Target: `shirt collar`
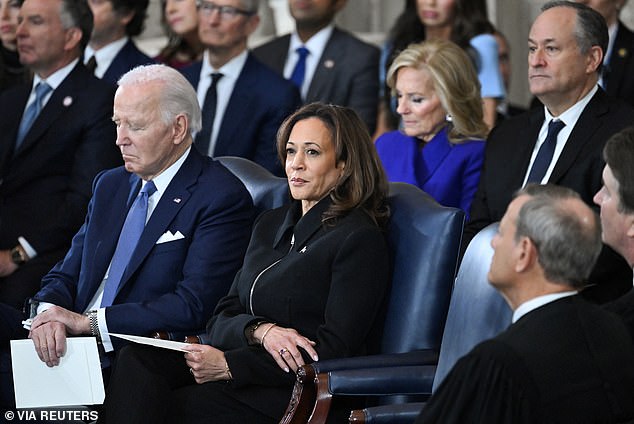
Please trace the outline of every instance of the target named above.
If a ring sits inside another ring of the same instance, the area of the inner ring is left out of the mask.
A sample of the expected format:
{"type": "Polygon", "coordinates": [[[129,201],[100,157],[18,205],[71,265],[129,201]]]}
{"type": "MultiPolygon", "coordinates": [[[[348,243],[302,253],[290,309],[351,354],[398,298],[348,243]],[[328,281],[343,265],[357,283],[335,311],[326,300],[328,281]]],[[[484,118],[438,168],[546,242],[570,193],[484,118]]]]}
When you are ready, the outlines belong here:
{"type": "MultiPolygon", "coordinates": [[[[166,169],[158,175],[152,179],[156,187],[158,193],[162,195],[165,191],[173,178],[179,170],[185,161],[189,154],[191,150],[191,146],[181,155],[182,156],[166,169]]],[[[143,181],[143,185],[147,182],[143,181]]]]}
{"type": "MultiPolygon", "coordinates": [[[[56,71],[44,80],[54,91],[58,87],[71,72],[79,61],[79,58],[77,58],[65,66],[56,71]]],[[[39,75],[35,74],[33,80],[33,87],[43,80],[39,75]]]]}
{"type": "Polygon", "coordinates": [[[234,81],[237,80],[246,62],[248,55],[248,51],[245,50],[218,69],[214,69],[210,64],[207,50],[204,51],[201,72],[201,78],[210,78],[210,74],[218,72],[223,74],[223,81],[229,79],[234,81]]]}
{"type": "Polygon", "coordinates": [[[327,43],[331,36],[334,29],[334,23],[331,23],[311,37],[306,43],[302,43],[296,31],[292,32],[289,47],[289,53],[294,53],[296,49],[302,46],[306,47],[310,52],[313,57],[320,57],[327,43]]]}
{"type": "Polygon", "coordinates": [[[112,42],[96,51],[89,46],[86,47],[84,57],[84,64],[94,55],[96,60],[97,66],[95,69],[95,75],[101,79],[119,52],[125,45],[129,41],[129,37],[124,37],[116,41],[112,42]]]}
{"type": "Polygon", "coordinates": [[[578,291],[566,291],[564,292],[553,293],[536,297],[525,302],[520,305],[514,312],[512,318],[512,323],[516,322],[522,317],[528,313],[542,306],[562,298],[575,295],[578,291]]]}
{"type": "Polygon", "coordinates": [[[599,87],[596,84],[585,96],[572,106],[561,114],[559,116],[555,117],[548,111],[548,107],[544,106],[545,114],[545,123],[549,122],[553,119],[558,119],[564,122],[565,126],[569,128],[573,128],[586,106],[590,101],[597,91],[599,87]]]}

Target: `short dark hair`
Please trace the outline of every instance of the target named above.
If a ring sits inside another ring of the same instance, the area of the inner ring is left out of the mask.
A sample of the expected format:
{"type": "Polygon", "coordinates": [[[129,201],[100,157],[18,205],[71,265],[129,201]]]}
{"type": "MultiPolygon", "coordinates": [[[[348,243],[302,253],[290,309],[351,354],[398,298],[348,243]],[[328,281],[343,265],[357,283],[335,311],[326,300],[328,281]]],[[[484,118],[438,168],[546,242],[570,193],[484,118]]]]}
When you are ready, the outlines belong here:
{"type": "Polygon", "coordinates": [[[544,272],[545,278],[554,283],[565,283],[577,289],[583,288],[601,250],[601,228],[595,213],[591,213],[593,221],[590,225],[585,224],[579,215],[569,209],[566,201],[573,199],[581,200],[579,194],[569,188],[548,184],[544,185],[530,184],[517,192],[514,196],[527,195],[531,197],[520,209],[517,217],[515,238],[528,237],[535,246],[538,252],[538,260],[544,272]]]}
{"type": "Polygon", "coordinates": [[[144,28],[144,24],[147,14],[147,9],[149,4],[149,0],[110,0],[114,11],[118,13],[126,14],[130,12],[134,12],[134,16],[126,26],[126,34],[129,36],[135,36],[140,35],[144,28]]]}
{"type": "Polygon", "coordinates": [[[60,19],[64,28],[67,29],[74,27],[79,28],[82,32],[82,36],[80,44],[82,54],[89,42],[93,28],[93,14],[86,0],[61,0],[60,19]]]}
{"type": "MultiPolygon", "coordinates": [[[[574,35],[581,53],[585,54],[594,46],[599,46],[603,52],[604,58],[607,51],[609,40],[609,35],[607,25],[602,15],[595,10],[585,4],[562,0],[549,1],[541,7],[542,12],[549,9],[557,7],[566,7],[574,9],[577,15],[577,18],[574,35]]],[[[597,67],[597,72],[601,72],[602,64],[597,67]]]]}
{"type": "Polygon", "coordinates": [[[353,109],[347,107],[317,103],[311,103],[302,107],[288,117],[279,128],[277,135],[277,147],[279,157],[284,167],[287,155],[286,146],[292,130],[297,122],[311,118],[316,118],[322,121],[328,129],[335,148],[336,162],[344,161],[343,174],[338,184],[330,193],[333,204],[324,214],[323,219],[324,223],[343,216],[353,209],[359,207],[366,211],[379,226],[386,224],[389,213],[386,202],[388,190],[387,178],[366,126],[353,109]]]}
{"type": "Polygon", "coordinates": [[[619,212],[629,214],[634,214],[634,127],[627,127],[609,138],[603,150],[603,157],[606,163],[609,167],[618,183],[618,193],[619,199],[617,208],[619,212]]]}

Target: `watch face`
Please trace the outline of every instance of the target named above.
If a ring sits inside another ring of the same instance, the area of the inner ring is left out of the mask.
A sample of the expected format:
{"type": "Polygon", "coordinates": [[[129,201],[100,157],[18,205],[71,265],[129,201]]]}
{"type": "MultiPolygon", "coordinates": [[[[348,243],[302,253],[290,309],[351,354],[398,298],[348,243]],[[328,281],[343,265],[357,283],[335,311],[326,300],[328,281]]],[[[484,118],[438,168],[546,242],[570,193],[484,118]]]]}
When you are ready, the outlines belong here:
{"type": "Polygon", "coordinates": [[[11,250],[11,257],[13,262],[18,265],[22,265],[25,261],[20,252],[19,249],[15,248],[11,250]]]}

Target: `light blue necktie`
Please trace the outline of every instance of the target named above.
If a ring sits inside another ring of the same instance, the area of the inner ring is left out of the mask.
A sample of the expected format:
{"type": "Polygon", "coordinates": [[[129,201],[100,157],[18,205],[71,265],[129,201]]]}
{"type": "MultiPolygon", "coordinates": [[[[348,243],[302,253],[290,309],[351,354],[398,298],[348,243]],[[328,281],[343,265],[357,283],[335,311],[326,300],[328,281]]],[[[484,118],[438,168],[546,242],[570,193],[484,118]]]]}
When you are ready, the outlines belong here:
{"type": "Polygon", "coordinates": [[[53,89],[46,82],[42,81],[37,84],[35,88],[36,98],[27,108],[25,112],[19,128],[15,149],[17,150],[20,146],[29,130],[42,109],[42,104],[44,97],[53,89]]]}
{"type": "Polygon", "coordinates": [[[148,181],[141,190],[137,196],[126,217],[111,263],[101,303],[101,307],[106,307],[112,305],[120,284],[125,270],[140,238],[145,226],[148,209],[148,198],[156,191],[156,187],[153,181],[148,181]]]}
{"type": "Polygon", "coordinates": [[[565,125],[561,120],[553,120],[549,124],[546,138],[540,147],[537,155],[534,161],[527,179],[527,183],[534,182],[540,184],[552,160],[557,142],[557,136],[560,131],[565,125]]]}
{"type": "Polygon", "coordinates": [[[302,46],[297,48],[296,51],[299,56],[298,60],[292,73],[290,79],[298,88],[301,92],[302,85],[304,81],[306,68],[306,59],[309,53],[310,53],[308,49],[302,46]]]}

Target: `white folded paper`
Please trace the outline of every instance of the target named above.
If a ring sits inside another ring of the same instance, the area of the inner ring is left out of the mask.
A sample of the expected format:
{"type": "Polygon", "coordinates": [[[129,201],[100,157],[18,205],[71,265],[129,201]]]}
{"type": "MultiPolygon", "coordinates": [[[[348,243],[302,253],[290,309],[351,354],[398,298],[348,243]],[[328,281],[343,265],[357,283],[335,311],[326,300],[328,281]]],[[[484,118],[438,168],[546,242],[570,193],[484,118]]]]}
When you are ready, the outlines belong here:
{"type": "Polygon", "coordinates": [[[49,367],[38,358],[32,339],[11,340],[12,367],[13,371],[16,408],[36,408],[45,407],[99,404],[103,403],[105,396],[101,367],[95,337],[75,337],[66,339],[67,345],[66,354],[62,357],[59,366],[49,367]]]}
{"type": "Polygon", "coordinates": [[[183,347],[189,345],[188,343],[159,339],[138,336],[121,334],[115,333],[108,333],[112,336],[118,337],[123,339],[137,343],[158,347],[173,350],[187,352],[183,347]]]}

